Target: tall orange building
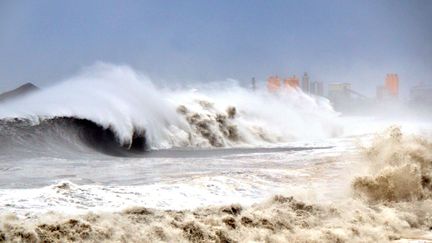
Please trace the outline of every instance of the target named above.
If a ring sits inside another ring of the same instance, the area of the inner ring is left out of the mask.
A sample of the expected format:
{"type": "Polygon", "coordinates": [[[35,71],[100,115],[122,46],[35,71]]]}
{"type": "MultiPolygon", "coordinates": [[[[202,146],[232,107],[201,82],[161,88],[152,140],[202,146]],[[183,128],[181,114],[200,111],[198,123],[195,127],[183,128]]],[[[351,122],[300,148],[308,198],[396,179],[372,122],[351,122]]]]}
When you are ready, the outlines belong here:
{"type": "Polygon", "coordinates": [[[388,95],[392,97],[398,97],[399,89],[399,79],[397,74],[387,74],[385,81],[385,89],[388,95]]]}
{"type": "Polygon", "coordinates": [[[298,78],[294,75],[294,76],[287,78],[284,80],[285,88],[292,88],[294,89],[299,88],[300,83],[298,78]]]}
{"type": "Polygon", "coordinates": [[[270,76],[267,81],[267,87],[270,92],[275,92],[279,90],[281,86],[281,82],[279,77],[277,76],[270,76]]]}

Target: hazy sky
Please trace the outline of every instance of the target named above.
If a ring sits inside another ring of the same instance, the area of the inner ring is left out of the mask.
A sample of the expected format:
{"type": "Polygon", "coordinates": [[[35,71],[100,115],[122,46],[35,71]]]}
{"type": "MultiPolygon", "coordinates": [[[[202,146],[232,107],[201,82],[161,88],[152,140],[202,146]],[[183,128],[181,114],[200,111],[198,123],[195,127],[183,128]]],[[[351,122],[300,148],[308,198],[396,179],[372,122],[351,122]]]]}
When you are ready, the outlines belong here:
{"type": "Polygon", "coordinates": [[[30,81],[40,86],[45,86],[74,74],[81,68],[100,61],[129,65],[147,74],[155,80],[176,81],[190,80],[203,82],[231,78],[247,81],[254,76],[261,80],[272,74],[283,76],[295,74],[299,76],[306,70],[313,79],[327,82],[352,82],[354,89],[372,95],[377,85],[382,82],[387,72],[398,72],[405,94],[409,87],[421,82],[432,82],[432,1],[375,1],[320,1],[233,0],[220,1],[202,0],[112,1],[106,0],[96,1],[82,0],[64,1],[48,0],[32,1],[0,0],[0,91],[11,88],[21,83],[30,81]]]}

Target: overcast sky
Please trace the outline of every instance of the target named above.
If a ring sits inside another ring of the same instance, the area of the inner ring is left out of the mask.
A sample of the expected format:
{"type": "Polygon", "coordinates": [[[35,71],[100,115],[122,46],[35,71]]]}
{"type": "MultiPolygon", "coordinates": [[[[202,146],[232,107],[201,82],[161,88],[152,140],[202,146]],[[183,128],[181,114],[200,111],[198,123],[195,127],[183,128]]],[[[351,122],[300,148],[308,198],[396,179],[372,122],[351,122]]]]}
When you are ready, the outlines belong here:
{"type": "Polygon", "coordinates": [[[396,0],[382,1],[326,1],[226,0],[210,1],[195,0],[115,1],[106,0],[100,1],[80,0],[66,1],[46,0],[32,1],[0,0],[0,91],[12,88],[20,83],[31,82],[43,87],[72,75],[81,68],[99,61],[128,65],[147,74],[157,82],[162,80],[166,82],[197,81],[205,82],[230,78],[247,81],[253,76],[262,81],[269,75],[276,74],[283,76],[295,74],[299,76],[306,70],[313,79],[327,82],[351,82],[356,90],[372,95],[377,85],[383,82],[386,72],[398,72],[405,94],[409,87],[421,82],[432,83],[432,1],[400,1],[396,0]]]}

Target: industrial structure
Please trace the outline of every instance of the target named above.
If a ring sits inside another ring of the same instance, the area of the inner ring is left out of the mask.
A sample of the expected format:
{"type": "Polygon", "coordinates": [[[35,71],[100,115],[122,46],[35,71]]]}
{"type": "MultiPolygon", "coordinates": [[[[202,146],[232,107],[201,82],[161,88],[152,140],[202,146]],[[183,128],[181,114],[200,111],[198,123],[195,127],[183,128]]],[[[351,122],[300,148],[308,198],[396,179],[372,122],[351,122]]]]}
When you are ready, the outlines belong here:
{"type": "MultiPolygon", "coordinates": [[[[365,111],[370,111],[374,109],[377,111],[383,107],[393,107],[388,105],[397,103],[400,95],[400,82],[398,74],[394,73],[387,73],[381,85],[376,88],[376,99],[369,98],[353,89],[351,83],[347,82],[341,82],[329,83],[325,93],[323,82],[317,81],[312,81],[308,73],[305,71],[301,77],[294,75],[286,77],[281,77],[276,75],[270,76],[267,80],[267,88],[270,93],[281,93],[288,90],[302,90],[304,93],[317,96],[327,97],[331,103],[335,110],[346,113],[353,113],[365,111]]],[[[432,84],[421,84],[411,88],[410,93],[410,99],[409,104],[428,109],[432,104],[432,84]]],[[[252,89],[256,90],[256,84],[255,79],[252,79],[252,89]]],[[[285,94],[290,94],[290,91],[285,94]]]]}
{"type": "Polygon", "coordinates": [[[299,80],[295,75],[291,77],[285,79],[284,82],[285,88],[290,88],[295,89],[299,88],[299,80]]]}
{"type": "Polygon", "coordinates": [[[309,77],[307,72],[305,72],[302,78],[302,82],[301,87],[303,91],[303,92],[308,93],[310,92],[310,82],[309,77]]]}
{"type": "Polygon", "coordinates": [[[270,76],[267,80],[267,88],[269,92],[276,92],[283,89],[301,89],[304,93],[308,93],[320,96],[324,96],[324,90],[323,83],[316,81],[311,83],[307,73],[304,73],[300,84],[300,80],[296,75],[283,79],[283,84],[278,76],[270,76]]]}
{"type": "Polygon", "coordinates": [[[417,105],[432,105],[432,84],[427,85],[425,84],[421,84],[411,88],[410,93],[410,102],[417,105]]]}
{"type": "Polygon", "coordinates": [[[256,81],[254,76],[251,80],[251,85],[252,91],[256,91],[256,87],[257,89],[256,85],[256,81]]]}
{"type": "Polygon", "coordinates": [[[385,81],[385,84],[386,90],[392,98],[393,97],[398,97],[399,91],[399,78],[397,74],[387,74],[385,81]]]}
{"type": "Polygon", "coordinates": [[[324,94],[324,89],[323,84],[322,82],[314,81],[315,82],[311,82],[310,85],[309,93],[312,94],[319,96],[323,96],[324,94]]]}
{"type": "MultiPolygon", "coordinates": [[[[353,89],[351,83],[345,82],[332,83],[328,84],[328,91],[326,96],[331,102],[336,111],[351,113],[362,111],[369,111],[374,107],[381,107],[380,104],[383,105],[391,104],[395,103],[399,96],[400,83],[399,76],[395,73],[388,73],[385,77],[383,84],[377,87],[376,92],[376,99],[371,99],[353,89]]],[[[302,90],[304,93],[319,96],[324,96],[324,87],[323,82],[315,81],[311,81],[309,74],[306,71],[300,78],[295,75],[290,76],[286,78],[281,78],[276,75],[270,76],[267,80],[267,88],[269,92],[274,93],[287,90],[302,90]]],[[[421,105],[427,108],[432,106],[432,84],[421,84],[411,88],[410,93],[410,104],[418,106],[421,105]]],[[[252,90],[256,90],[257,87],[255,78],[252,78],[252,90]]]]}
{"type": "Polygon", "coordinates": [[[399,78],[397,74],[391,73],[386,75],[385,81],[383,86],[378,86],[376,92],[377,101],[378,100],[398,99],[399,94],[399,78]]]}
{"type": "Polygon", "coordinates": [[[328,87],[328,97],[331,101],[336,110],[343,111],[348,111],[352,109],[350,108],[356,107],[360,107],[366,105],[370,103],[367,98],[367,97],[358,92],[353,90],[350,83],[331,83],[328,87]]]}
{"type": "Polygon", "coordinates": [[[350,93],[351,88],[351,84],[349,83],[331,83],[330,85],[329,83],[328,94],[329,99],[333,101],[334,102],[342,102],[351,99],[351,91],[350,93]]]}
{"type": "Polygon", "coordinates": [[[299,80],[295,75],[291,77],[289,77],[284,79],[282,84],[280,77],[276,76],[270,76],[267,81],[267,88],[269,91],[270,92],[276,92],[281,90],[282,88],[287,89],[295,89],[299,88],[299,80]]]}
{"type": "Polygon", "coordinates": [[[267,88],[269,92],[276,92],[280,90],[281,84],[280,78],[277,76],[270,76],[267,81],[267,88]]]}

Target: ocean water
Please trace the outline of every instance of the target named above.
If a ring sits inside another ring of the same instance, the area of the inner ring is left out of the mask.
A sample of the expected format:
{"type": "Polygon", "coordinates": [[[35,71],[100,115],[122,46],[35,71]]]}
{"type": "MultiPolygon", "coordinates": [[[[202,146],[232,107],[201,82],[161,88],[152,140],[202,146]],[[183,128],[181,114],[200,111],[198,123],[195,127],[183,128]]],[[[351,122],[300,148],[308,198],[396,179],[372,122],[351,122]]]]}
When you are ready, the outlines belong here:
{"type": "Polygon", "coordinates": [[[347,117],[335,112],[327,99],[307,95],[298,90],[289,90],[276,94],[242,88],[232,80],[192,88],[184,87],[172,90],[155,87],[149,79],[128,67],[98,64],[57,85],[0,105],[0,238],[9,241],[133,241],[228,242],[233,241],[258,242],[315,241],[342,242],[388,241],[408,239],[429,239],[428,232],[432,226],[431,203],[432,182],[431,124],[428,120],[403,118],[384,119],[371,116],[347,117]]]}

